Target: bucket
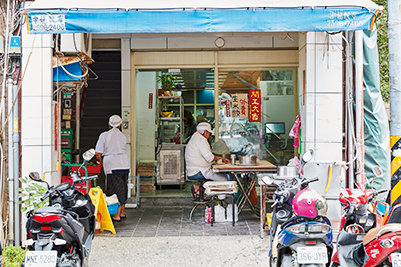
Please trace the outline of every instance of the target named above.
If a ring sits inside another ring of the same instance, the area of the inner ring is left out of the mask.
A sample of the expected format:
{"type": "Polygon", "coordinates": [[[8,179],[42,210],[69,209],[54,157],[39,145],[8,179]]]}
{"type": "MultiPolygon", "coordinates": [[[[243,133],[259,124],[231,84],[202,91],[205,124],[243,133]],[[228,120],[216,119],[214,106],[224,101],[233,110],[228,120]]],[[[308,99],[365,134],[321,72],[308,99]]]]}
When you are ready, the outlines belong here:
{"type": "Polygon", "coordinates": [[[117,203],[109,204],[107,206],[108,210],[110,215],[113,216],[118,213],[118,208],[120,203],[118,201],[117,203]]]}

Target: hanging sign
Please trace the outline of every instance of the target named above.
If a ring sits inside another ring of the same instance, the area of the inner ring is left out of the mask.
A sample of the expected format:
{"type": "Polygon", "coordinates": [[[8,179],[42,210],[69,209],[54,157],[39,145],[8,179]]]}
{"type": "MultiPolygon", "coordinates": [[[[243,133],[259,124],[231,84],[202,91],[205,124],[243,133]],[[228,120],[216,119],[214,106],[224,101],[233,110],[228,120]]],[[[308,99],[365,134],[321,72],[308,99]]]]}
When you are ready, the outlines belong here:
{"type": "Polygon", "coordinates": [[[226,106],[225,104],[226,108],[226,117],[231,117],[231,112],[230,103],[231,105],[230,100],[226,100],[225,102],[226,106]]]}
{"type": "Polygon", "coordinates": [[[249,92],[249,122],[260,122],[261,120],[261,90],[257,89],[250,89],[249,92]]]}
{"type": "Polygon", "coordinates": [[[235,117],[248,117],[248,95],[246,94],[234,94],[232,98],[232,116],[235,117]]]}
{"type": "Polygon", "coordinates": [[[149,93],[149,98],[148,109],[152,109],[153,107],[153,93],[149,93]]]}

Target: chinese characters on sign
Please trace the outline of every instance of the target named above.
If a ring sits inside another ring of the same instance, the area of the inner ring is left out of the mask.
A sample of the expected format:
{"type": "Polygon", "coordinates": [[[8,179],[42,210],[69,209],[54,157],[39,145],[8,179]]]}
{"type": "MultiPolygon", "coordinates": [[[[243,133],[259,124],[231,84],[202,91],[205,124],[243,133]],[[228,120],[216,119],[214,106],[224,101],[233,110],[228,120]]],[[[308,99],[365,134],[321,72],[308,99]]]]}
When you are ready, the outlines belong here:
{"type": "Polygon", "coordinates": [[[257,89],[250,89],[249,92],[249,122],[260,122],[261,120],[261,90],[257,89]]]}
{"type": "Polygon", "coordinates": [[[226,106],[226,117],[231,117],[231,115],[230,110],[231,112],[230,105],[230,100],[226,100],[225,102],[226,106]]]}
{"type": "Polygon", "coordinates": [[[235,117],[248,117],[248,95],[246,94],[233,94],[232,99],[232,116],[235,117]]]}
{"type": "Polygon", "coordinates": [[[149,98],[148,109],[152,109],[153,107],[153,93],[149,93],[149,98]]]}
{"type": "Polygon", "coordinates": [[[64,31],[66,30],[65,21],[65,15],[32,15],[30,23],[32,24],[30,29],[34,32],[45,31],[64,31]]]}

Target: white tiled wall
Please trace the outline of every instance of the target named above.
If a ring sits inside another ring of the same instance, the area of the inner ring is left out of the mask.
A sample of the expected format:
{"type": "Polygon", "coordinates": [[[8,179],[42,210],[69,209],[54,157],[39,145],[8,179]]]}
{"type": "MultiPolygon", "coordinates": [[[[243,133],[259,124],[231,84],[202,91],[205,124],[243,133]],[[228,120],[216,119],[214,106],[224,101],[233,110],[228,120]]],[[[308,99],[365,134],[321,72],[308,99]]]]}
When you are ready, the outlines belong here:
{"type": "Polygon", "coordinates": [[[22,50],[23,55],[22,60],[22,73],[26,73],[22,77],[22,85],[21,94],[22,98],[21,113],[21,135],[22,157],[22,176],[27,176],[29,172],[36,171],[40,173],[47,172],[46,181],[51,183],[55,176],[59,178],[59,174],[55,172],[57,159],[58,159],[54,144],[53,114],[54,112],[53,102],[52,75],[52,35],[27,35],[25,27],[23,27],[22,50]]]}
{"type": "Polygon", "coordinates": [[[342,157],[342,111],[343,107],[342,92],[342,57],[341,34],[329,35],[325,33],[312,32],[310,33],[299,34],[300,62],[299,70],[300,98],[300,111],[302,119],[302,141],[306,147],[311,148],[315,150],[314,161],[326,161],[330,162],[341,161],[342,157]],[[305,95],[303,95],[304,87],[305,84],[305,95]],[[305,70],[305,78],[302,72],[305,70]]]}

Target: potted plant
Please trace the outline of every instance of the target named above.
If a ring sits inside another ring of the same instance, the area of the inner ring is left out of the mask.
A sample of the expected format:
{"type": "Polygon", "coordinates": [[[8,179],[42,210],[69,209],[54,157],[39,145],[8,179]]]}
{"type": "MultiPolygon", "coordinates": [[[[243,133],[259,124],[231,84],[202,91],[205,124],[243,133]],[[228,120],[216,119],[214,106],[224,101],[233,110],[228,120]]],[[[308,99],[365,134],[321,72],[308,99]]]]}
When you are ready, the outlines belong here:
{"type": "Polygon", "coordinates": [[[162,95],[172,95],[171,91],[176,88],[175,87],[176,77],[169,73],[162,73],[158,78],[157,82],[161,83],[161,85],[162,89],[159,89],[158,92],[159,96],[162,95]]]}

